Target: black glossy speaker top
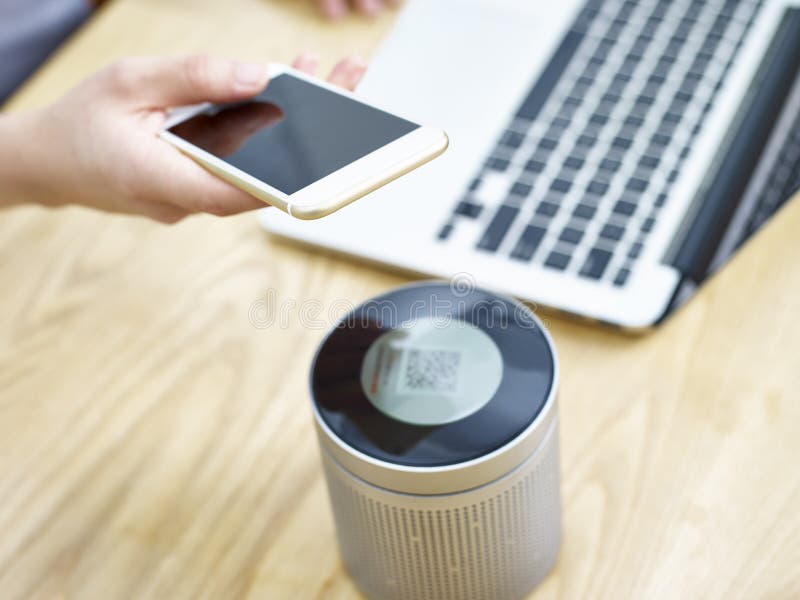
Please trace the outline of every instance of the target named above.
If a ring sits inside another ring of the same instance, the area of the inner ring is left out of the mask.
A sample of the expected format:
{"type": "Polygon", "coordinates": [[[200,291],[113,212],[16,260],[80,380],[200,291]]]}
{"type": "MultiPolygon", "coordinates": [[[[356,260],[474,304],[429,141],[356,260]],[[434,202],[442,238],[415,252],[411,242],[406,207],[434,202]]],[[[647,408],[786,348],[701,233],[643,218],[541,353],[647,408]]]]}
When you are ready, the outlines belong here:
{"type": "Polygon", "coordinates": [[[345,317],[325,339],[312,365],[311,386],[314,402],[325,424],[347,445],[379,460],[401,465],[427,467],[457,464],[486,455],[512,441],[534,421],[550,395],[555,376],[554,356],[547,338],[526,306],[482,290],[433,282],[400,288],[362,304],[345,317]],[[368,388],[383,376],[392,386],[383,398],[368,397],[361,379],[368,388]],[[405,331],[428,330],[422,348],[407,345],[405,331]],[[387,348],[400,357],[395,363],[374,361],[387,348]],[[441,402],[456,404],[455,410],[442,409],[441,402]]]}

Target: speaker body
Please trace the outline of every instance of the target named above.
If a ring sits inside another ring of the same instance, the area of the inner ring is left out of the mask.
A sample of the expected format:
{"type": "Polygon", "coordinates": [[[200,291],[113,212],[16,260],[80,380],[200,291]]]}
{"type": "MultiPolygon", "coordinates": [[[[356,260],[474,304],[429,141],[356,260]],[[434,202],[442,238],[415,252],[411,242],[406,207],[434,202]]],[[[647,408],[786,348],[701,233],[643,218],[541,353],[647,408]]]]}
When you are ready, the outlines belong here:
{"type": "MultiPolygon", "coordinates": [[[[372,600],[517,600],[529,594],[554,565],[561,540],[556,362],[551,340],[533,314],[527,314],[535,320],[536,330],[527,332],[545,341],[527,349],[550,356],[539,363],[537,382],[544,382],[543,373],[549,376],[547,385],[532,386],[531,392],[542,396],[534,402],[522,395],[515,401],[529,407],[513,418],[508,417],[508,404],[500,406],[500,417],[492,416],[490,401],[484,409],[450,423],[422,427],[379,416],[370,421],[363,413],[372,414],[356,388],[346,383],[347,372],[332,379],[320,365],[321,355],[329,351],[338,367],[342,356],[350,355],[350,343],[327,348],[324,342],[312,373],[312,391],[317,432],[339,545],[345,566],[363,593],[372,600]],[[463,449],[465,432],[481,436],[480,428],[515,432],[500,445],[493,439],[488,451],[475,455],[476,449],[467,443],[469,451],[463,449]],[[463,454],[466,460],[443,460],[437,453],[450,441],[446,456],[463,454]],[[378,430],[376,434],[365,444],[359,434],[378,430]],[[328,398],[331,384],[336,401],[328,398]],[[468,428],[459,427],[467,419],[468,428]]],[[[366,341],[359,339],[354,357],[363,357],[365,349],[378,338],[372,334],[366,341]]],[[[440,284],[425,284],[401,289],[418,293],[440,284]]],[[[504,302],[518,310],[521,305],[503,298],[504,302]]],[[[493,399],[505,389],[501,384],[493,399]]]]}

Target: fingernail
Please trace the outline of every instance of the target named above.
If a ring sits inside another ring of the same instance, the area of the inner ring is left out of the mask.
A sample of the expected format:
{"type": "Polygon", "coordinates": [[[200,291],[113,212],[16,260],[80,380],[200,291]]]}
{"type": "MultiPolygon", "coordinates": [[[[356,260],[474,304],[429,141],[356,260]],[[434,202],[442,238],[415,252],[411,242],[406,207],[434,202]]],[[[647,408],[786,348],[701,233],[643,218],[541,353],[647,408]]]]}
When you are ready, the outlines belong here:
{"type": "Polygon", "coordinates": [[[367,69],[368,65],[367,60],[362,57],[358,55],[354,55],[349,57],[348,58],[348,62],[350,66],[356,69],[363,71],[367,69]]]}
{"type": "Polygon", "coordinates": [[[265,66],[257,63],[237,63],[234,69],[234,76],[236,83],[242,86],[250,88],[263,84],[267,81],[267,70],[265,66]]]}

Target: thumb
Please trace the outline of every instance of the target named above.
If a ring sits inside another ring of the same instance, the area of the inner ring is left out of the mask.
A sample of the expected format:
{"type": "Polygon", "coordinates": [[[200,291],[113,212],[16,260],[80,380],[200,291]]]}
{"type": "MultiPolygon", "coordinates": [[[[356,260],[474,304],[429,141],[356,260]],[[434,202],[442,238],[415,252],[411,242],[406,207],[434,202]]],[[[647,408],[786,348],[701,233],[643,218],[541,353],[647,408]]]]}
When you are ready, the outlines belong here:
{"type": "Polygon", "coordinates": [[[126,59],[115,64],[109,70],[118,90],[128,99],[134,98],[150,107],[167,107],[204,102],[229,102],[250,98],[264,89],[269,80],[266,65],[233,61],[200,55],[178,57],[126,59]]]}

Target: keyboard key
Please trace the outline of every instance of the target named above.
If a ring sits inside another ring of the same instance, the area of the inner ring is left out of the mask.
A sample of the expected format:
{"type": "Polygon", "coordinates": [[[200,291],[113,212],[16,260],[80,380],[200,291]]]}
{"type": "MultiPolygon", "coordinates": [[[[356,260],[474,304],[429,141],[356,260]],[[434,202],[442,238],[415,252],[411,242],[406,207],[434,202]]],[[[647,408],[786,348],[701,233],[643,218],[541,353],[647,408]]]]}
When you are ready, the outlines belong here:
{"type": "Polygon", "coordinates": [[[610,103],[615,104],[619,102],[621,98],[619,95],[611,92],[607,92],[601,97],[601,101],[610,103]]]}
{"type": "Polygon", "coordinates": [[[616,136],[612,142],[612,146],[628,150],[632,144],[632,140],[621,136],[616,136]]]}
{"type": "Polygon", "coordinates": [[[481,183],[481,179],[479,177],[474,179],[471,183],[468,188],[469,191],[474,191],[478,189],[480,187],[481,183]]]}
{"type": "Polygon", "coordinates": [[[621,268],[617,274],[613,282],[614,286],[623,286],[627,281],[630,275],[630,270],[627,268],[621,268]]]}
{"type": "Polygon", "coordinates": [[[590,149],[584,146],[581,146],[576,144],[572,148],[569,153],[569,155],[576,158],[581,160],[585,160],[588,154],[590,149]]]}
{"type": "Polygon", "coordinates": [[[544,264],[548,267],[556,269],[561,270],[565,269],[569,263],[571,259],[571,255],[564,254],[553,250],[547,258],[544,264]]]}
{"type": "Polygon", "coordinates": [[[572,244],[576,244],[580,243],[581,239],[583,238],[584,232],[578,229],[570,227],[566,227],[561,233],[559,237],[560,241],[572,244]]]}
{"type": "Polygon", "coordinates": [[[508,168],[510,164],[509,160],[496,157],[492,157],[487,161],[486,165],[488,168],[496,171],[503,172],[508,168]]]}
{"type": "Polygon", "coordinates": [[[551,188],[553,191],[565,193],[568,192],[572,185],[573,184],[569,181],[561,179],[554,179],[551,185],[551,188]]]}
{"type": "Polygon", "coordinates": [[[641,192],[647,189],[649,182],[646,180],[634,177],[633,177],[628,180],[626,185],[626,189],[631,190],[638,192],[641,192]]]}
{"type": "Polygon", "coordinates": [[[699,83],[699,79],[693,76],[691,77],[685,77],[680,86],[680,91],[693,96],[699,83]]]}
{"type": "Polygon", "coordinates": [[[544,216],[553,216],[558,212],[559,208],[559,204],[555,204],[550,202],[542,201],[538,206],[535,212],[539,215],[544,216]]]}
{"type": "Polygon", "coordinates": [[[620,34],[625,27],[625,22],[620,20],[615,20],[611,24],[604,35],[613,40],[617,40],[619,38],[620,34]]]}
{"type": "MultiPolygon", "coordinates": [[[[587,123],[582,133],[582,135],[590,137],[595,138],[599,137],[603,129],[603,126],[591,123],[587,123]]],[[[592,142],[593,145],[595,142],[592,142]]]]}
{"type": "Polygon", "coordinates": [[[573,183],[578,173],[575,169],[567,168],[565,164],[555,177],[554,179],[564,180],[568,182],[573,183]]]}
{"type": "Polygon", "coordinates": [[[639,159],[639,165],[645,168],[653,170],[657,168],[660,162],[660,157],[644,155],[639,159]]]}
{"type": "Polygon", "coordinates": [[[515,195],[527,197],[534,187],[530,184],[522,182],[516,182],[512,187],[510,193],[515,195]]]}
{"type": "Polygon", "coordinates": [[[609,147],[606,153],[606,158],[622,162],[623,160],[627,158],[627,154],[625,150],[620,148],[613,147],[609,147]]]}
{"type": "Polygon", "coordinates": [[[649,43],[650,40],[644,38],[639,37],[635,41],[628,55],[632,57],[637,57],[640,59],[644,56],[650,44],[649,43]]]}
{"type": "Polygon", "coordinates": [[[579,170],[585,164],[585,159],[580,158],[572,156],[568,156],[564,162],[564,166],[575,170],[579,170]]]}
{"type": "Polygon", "coordinates": [[[621,161],[612,158],[606,157],[600,162],[599,169],[612,173],[616,172],[622,164],[621,161]]]}
{"type": "Polygon", "coordinates": [[[636,39],[636,42],[641,44],[648,45],[652,41],[654,31],[643,30],[636,39]]]}
{"type": "Polygon", "coordinates": [[[572,118],[577,110],[577,106],[570,104],[565,103],[560,107],[559,112],[559,116],[566,119],[572,119],[572,118]]]}
{"type": "Polygon", "coordinates": [[[620,68],[620,70],[626,73],[633,73],[639,61],[641,60],[642,56],[640,49],[633,47],[628,53],[620,68]]]}
{"type": "Polygon", "coordinates": [[[626,126],[624,125],[619,131],[617,135],[621,138],[624,138],[629,140],[633,140],[636,136],[638,132],[638,128],[634,127],[626,126]]]}
{"type": "Polygon", "coordinates": [[[638,241],[631,245],[628,254],[628,258],[635,259],[639,257],[643,248],[643,242],[638,241]]]}
{"type": "Polygon", "coordinates": [[[525,170],[529,172],[535,173],[539,173],[543,171],[546,167],[546,163],[542,161],[534,159],[530,159],[525,165],[525,170]]]}
{"type": "Polygon", "coordinates": [[[595,51],[595,55],[605,58],[614,46],[616,41],[608,39],[602,39],[598,45],[595,51]]]}
{"type": "Polygon", "coordinates": [[[656,132],[651,138],[651,142],[661,146],[667,146],[671,140],[671,136],[656,132]]]}
{"type": "Polygon", "coordinates": [[[615,225],[609,223],[604,226],[599,235],[604,238],[614,241],[617,241],[621,239],[625,232],[624,228],[619,226],[615,225]]]}
{"type": "Polygon", "coordinates": [[[456,214],[470,218],[477,218],[481,213],[483,209],[482,205],[466,200],[461,200],[456,207],[455,212],[456,214]]]}
{"type": "Polygon", "coordinates": [[[503,205],[498,209],[480,240],[477,246],[480,250],[496,251],[519,212],[519,208],[506,205],[503,205]]]}
{"type": "Polygon", "coordinates": [[[666,125],[667,124],[675,128],[679,125],[684,115],[668,112],[663,115],[662,119],[662,123],[666,125]]]}
{"type": "Polygon", "coordinates": [[[511,253],[510,257],[520,260],[530,260],[538,248],[546,232],[545,228],[532,225],[528,225],[523,232],[520,238],[511,253]]]}
{"type": "Polygon", "coordinates": [[[526,137],[522,134],[514,131],[506,131],[501,138],[500,143],[501,145],[513,148],[519,148],[526,137]]]}
{"type": "Polygon", "coordinates": [[[571,120],[556,116],[552,121],[550,128],[556,128],[562,130],[567,129],[571,123],[571,120]]]}
{"type": "Polygon", "coordinates": [[[630,74],[618,72],[615,75],[611,83],[615,85],[620,85],[624,86],[631,81],[632,77],[630,74]]]}
{"type": "Polygon", "coordinates": [[[667,198],[667,194],[663,193],[656,198],[654,205],[657,209],[658,208],[662,207],[666,202],[667,198]]]}
{"type": "Polygon", "coordinates": [[[619,200],[613,208],[613,212],[620,215],[628,216],[632,215],[636,211],[637,205],[633,203],[623,200],[619,200]]]}
{"type": "Polygon", "coordinates": [[[589,193],[593,194],[602,195],[608,190],[609,184],[604,181],[595,180],[590,182],[586,189],[589,193]]]}
{"type": "Polygon", "coordinates": [[[627,85],[627,82],[619,79],[614,78],[611,82],[608,89],[608,93],[616,96],[619,98],[622,94],[624,90],[627,85]]]}
{"type": "Polygon", "coordinates": [[[635,129],[639,127],[644,123],[644,118],[641,116],[632,114],[627,116],[623,123],[624,126],[629,127],[635,129]]]}
{"type": "Polygon", "coordinates": [[[551,123],[550,127],[548,129],[543,136],[544,138],[557,141],[563,135],[565,128],[559,127],[551,123]]]}
{"type": "Polygon", "coordinates": [[[585,262],[580,271],[580,275],[588,278],[597,279],[601,278],[610,260],[612,253],[606,250],[598,248],[592,248],[585,262]]]}
{"type": "Polygon", "coordinates": [[[449,237],[453,230],[453,225],[447,222],[440,230],[437,237],[441,240],[445,240],[449,237]]]}
{"type": "Polygon", "coordinates": [[[589,64],[595,65],[598,66],[602,66],[605,62],[605,57],[594,55],[589,59],[589,64]]]}
{"type": "Polygon", "coordinates": [[[605,101],[601,101],[597,106],[594,113],[604,116],[609,117],[615,109],[617,105],[615,102],[605,101]]]}
{"type": "Polygon", "coordinates": [[[653,228],[655,224],[655,220],[653,217],[649,217],[642,223],[641,230],[644,233],[649,233],[653,228]]]}
{"type": "Polygon", "coordinates": [[[544,138],[539,141],[538,148],[545,150],[553,150],[558,144],[558,140],[553,139],[549,138],[544,138]]]}
{"type": "Polygon", "coordinates": [[[641,118],[645,118],[648,112],[650,107],[648,104],[640,103],[635,103],[630,110],[630,115],[641,118]]]}
{"type": "Polygon", "coordinates": [[[573,216],[585,219],[591,219],[595,214],[598,209],[594,206],[586,204],[578,204],[573,211],[573,216]]]}
{"type": "Polygon", "coordinates": [[[696,86],[702,79],[702,73],[697,72],[690,69],[684,76],[684,82],[686,83],[693,82],[696,86]]]}

